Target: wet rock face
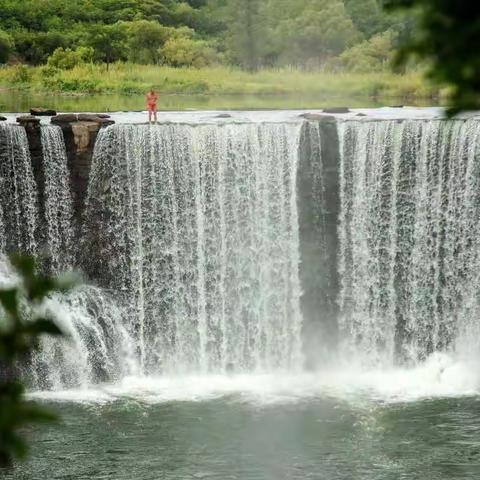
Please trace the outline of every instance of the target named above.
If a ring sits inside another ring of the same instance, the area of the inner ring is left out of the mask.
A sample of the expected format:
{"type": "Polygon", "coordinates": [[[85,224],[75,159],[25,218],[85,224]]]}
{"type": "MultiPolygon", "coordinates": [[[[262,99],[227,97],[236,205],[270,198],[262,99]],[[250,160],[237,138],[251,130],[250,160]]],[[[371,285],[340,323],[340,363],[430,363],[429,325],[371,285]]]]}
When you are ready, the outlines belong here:
{"type": "Polygon", "coordinates": [[[60,127],[65,141],[71,185],[73,191],[75,212],[79,225],[84,206],[84,202],[87,190],[94,147],[100,129],[115,123],[108,114],[78,114],[72,113],[56,115],[54,111],[43,109],[31,109],[31,112],[39,112],[34,115],[25,115],[17,118],[17,122],[24,127],[27,133],[35,178],[39,189],[40,205],[43,205],[44,178],[43,165],[43,155],[41,139],[41,120],[37,117],[49,114],[53,112],[55,115],[51,117],[51,123],[60,127]]]}
{"type": "Polygon", "coordinates": [[[0,116],[0,121],[5,121],[8,119],[6,117],[2,116],[0,116]]]}
{"type": "Polygon", "coordinates": [[[74,145],[76,150],[76,154],[85,153],[92,147],[92,138],[97,136],[99,129],[99,124],[95,122],[89,121],[80,121],[69,124],[73,135],[74,145]]]}
{"type": "Polygon", "coordinates": [[[65,141],[72,189],[74,196],[74,207],[79,225],[82,214],[87,191],[92,159],[94,149],[97,137],[101,128],[116,123],[103,115],[89,114],[62,114],[52,118],[52,123],[58,125],[62,130],[65,141]]]}
{"type": "Polygon", "coordinates": [[[30,108],[30,114],[33,116],[53,116],[58,115],[56,111],[52,109],[48,109],[41,107],[30,108]]]}

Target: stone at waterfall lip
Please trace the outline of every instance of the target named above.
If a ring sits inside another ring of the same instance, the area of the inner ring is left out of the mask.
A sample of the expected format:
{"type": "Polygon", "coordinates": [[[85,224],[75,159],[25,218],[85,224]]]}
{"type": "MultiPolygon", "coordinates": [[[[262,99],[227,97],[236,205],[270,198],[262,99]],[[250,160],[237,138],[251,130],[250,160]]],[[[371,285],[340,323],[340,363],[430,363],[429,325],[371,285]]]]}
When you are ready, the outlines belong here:
{"type": "Polygon", "coordinates": [[[78,114],[78,120],[81,121],[88,121],[103,124],[114,123],[114,121],[101,115],[95,114],[82,113],[78,114]]]}
{"type": "Polygon", "coordinates": [[[0,114],[0,121],[7,121],[8,120],[7,117],[1,116],[0,114]]]}
{"type": "Polygon", "coordinates": [[[41,107],[35,107],[30,109],[30,114],[34,116],[56,116],[57,112],[56,111],[52,109],[48,109],[41,107]]]}
{"type": "Polygon", "coordinates": [[[335,120],[335,117],[334,117],[330,115],[321,114],[309,113],[305,113],[300,115],[300,117],[310,121],[330,121],[335,120]]]}
{"type": "Polygon", "coordinates": [[[77,114],[60,114],[55,116],[51,118],[51,123],[56,124],[63,124],[79,122],[91,122],[96,123],[100,125],[111,125],[115,123],[108,115],[104,114],[96,114],[81,113],[77,114]]]}
{"type": "Polygon", "coordinates": [[[38,124],[40,123],[40,119],[32,115],[25,115],[16,118],[16,121],[21,124],[38,124]]]}
{"type": "Polygon", "coordinates": [[[78,121],[78,115],[76,114],[59,114],[57,115],[52,117],[51,119],[51,123],[56,124],[69,123],[78,121]]]}
{"type": "Polygon", "coordinates": [[[326,108],[322,110],[324,113],[335,114],[346,114],[351,112],[351,110],[347,107],[329,107],[331,108],[326,108]]]}

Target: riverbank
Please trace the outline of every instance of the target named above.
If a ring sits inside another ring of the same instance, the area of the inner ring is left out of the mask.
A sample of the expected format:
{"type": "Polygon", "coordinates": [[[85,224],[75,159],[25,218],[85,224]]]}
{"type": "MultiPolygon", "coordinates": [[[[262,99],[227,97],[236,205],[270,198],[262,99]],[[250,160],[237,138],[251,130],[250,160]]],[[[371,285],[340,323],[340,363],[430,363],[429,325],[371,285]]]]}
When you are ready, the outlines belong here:
{"type": "Polygon", "coordinates": [[[162,94],[209,95],[260,95],[275,94],[279,95],[306,94],[333,97],[337,96],[350,97],[386,98],[412,102],[419,99],[438,101],[442,96],[442,92],[432,86],[418,73],[410,73],[403,75],[385,72],[367,74],[310,72],[293,69],[274,69],[250,73],[232,68],[219,66],[200,69],[188,68],[177,68],[119,63],[110,66],[93,64],[81,65],[69,70],[61,70],[47,66],[37,67],[15,66],[0,68],[0,89],[11,89],[36,94],[83,95],[101,94],[132,95],[142,94],[152,86],[162,94]]]}

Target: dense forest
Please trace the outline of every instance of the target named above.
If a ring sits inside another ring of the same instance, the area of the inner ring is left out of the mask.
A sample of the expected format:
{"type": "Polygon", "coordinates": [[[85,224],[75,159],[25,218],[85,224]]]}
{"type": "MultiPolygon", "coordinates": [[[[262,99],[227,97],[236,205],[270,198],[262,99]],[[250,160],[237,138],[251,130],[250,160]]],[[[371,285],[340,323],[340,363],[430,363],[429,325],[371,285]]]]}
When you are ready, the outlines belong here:
{"type": "Polygon", "coordinates": [[[411,22],[406,17],[388,15],[383,11],[379,0],[77,0],[0,0],[0,63],[37,65],[48,64],[53,67],[67,69],[82,63],[127,61],[131,63],[199,67],[218,64],[234,65],[251,71],[263,68],[290,66],[306,69],[365,72],[386,68],[396,44],[409,32],[411,22]]]}

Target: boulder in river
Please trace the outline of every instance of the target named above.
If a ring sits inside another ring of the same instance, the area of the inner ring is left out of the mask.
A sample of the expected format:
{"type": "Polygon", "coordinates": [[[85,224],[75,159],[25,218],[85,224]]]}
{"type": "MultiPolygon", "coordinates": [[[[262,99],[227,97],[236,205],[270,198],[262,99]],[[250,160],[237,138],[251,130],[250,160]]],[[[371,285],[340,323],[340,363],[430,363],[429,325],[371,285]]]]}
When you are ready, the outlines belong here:
{"type": "Polygon", "coordinates": [[[41,107],[30,108],[30,114],[34,116],[56,116],[57,112],[56,111],[52,109],[48,109],[41,107]]]}
{"type": "Polygon", "coordinates": [[[350,109],[346,107],[333,107],[324,109],[323,110],[324,113],[335,114],[343,114],[350,113],[350,109]]]}

